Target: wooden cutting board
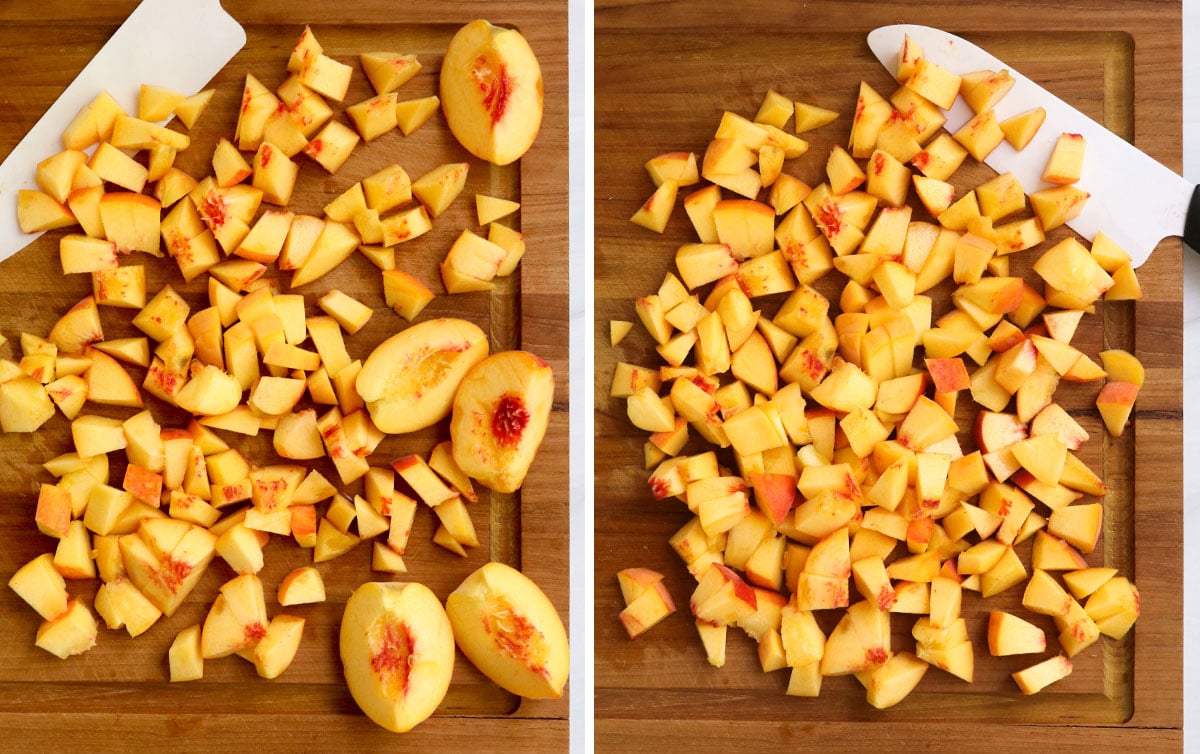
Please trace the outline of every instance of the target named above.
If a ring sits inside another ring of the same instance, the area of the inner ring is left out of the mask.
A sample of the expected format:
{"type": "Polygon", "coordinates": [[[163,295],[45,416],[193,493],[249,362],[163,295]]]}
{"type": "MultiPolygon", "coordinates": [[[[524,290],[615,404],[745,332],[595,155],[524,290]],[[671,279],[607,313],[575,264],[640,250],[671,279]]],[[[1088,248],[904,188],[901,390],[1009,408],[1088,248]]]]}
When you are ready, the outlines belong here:
{"type": "MultiPolygon", "coordinates": [[[[826,678],[819,700],[786,697],[787,671],[762,674],[752,640],[731,629],[725,668],[709,667],[686,606],[695,582],[665,540],[691,517],[678,500],[656,501],[647,487],[642,447],[646,435],[629,425],[624,400],[609,398],[609,383],[617,360],[656,367],[661,361],[641,324],[616,348],[609,346],[609,320],[637,320],[632,300],[657,290],[679,244],[695,240],[686,216],[678,206],[661,238],[627,220],[655,188],[642,166],[647,159],[666,151],[694,151],[700,157],[725,109],[753,118],[767,88],[842,113],[835,123],[807,135],[812,148],[784,170],[817,184],[832,143],[845,143],[860,79],[886,96],[896,87],[866,48],[866,33],[875,26],[900,22],[934,25],[967,36],[1175,169],[1180,165],[1180,38],[1178,5],[1063,3],[1016,11],[1013,7],[910,3],[601,3],[596,12],[595,398],[596,488],[596,724],[598,749],[617,751],[671,750],[680,740],[712,742],[711,749],[787,745],[828,750],[1011,748],[1020,740],[1053,747],[1134,745],[1169,749],[1181,747],[1181,319],[1181,244],[1165,241],[1138,274],[1146,293],[1143,301],[1106,306],[1081,329],[1077,342],[1090,354],[1109,347],[1131,349],[1148,368],[1131,431],[1120,441],[1106,437],[1093,403],[1098,385],[1063,391],[1061,399],[1093,436],[1083,456],[1110,484],[1102,543],[1088,560],[1122,568],[1141,589],[1142,618],[1123,642],[1104,639],[1076,657],[1072,677],[1034,697],[1023,697],[1007,675],[1038,658],[991,658],[986,649],[986,611],[995,607],[1024,614],[1017,589],[984,602],[971,594],[964,609],[975,645],[975,682],[971,685],[932,669],[911,697],[887,712],[870,708],[853,677],[826,678]],[[661,571],[680,610],[632,643],[616,619],[622,604],[615,573],[634,565],[661,571]]],[[[984,166],[969,166],[953,179],[961,192],[990,176],[984,166]]],[[[894,649],[912,649],[909,621],[893,620],[894,649]]],[[[845,283],[836,273],[818,285],[828,296],[845,283]]],[[[783,295],[761,300],[763,312],[773,312],[783,295]]],[[[1014,260],[1014,271],[1027,270],[1031,259],[1014,260]]],[[[1028,542],[1017,550],[1028,565],[1028,542]]]]}
{"type": "MultiPolygon", "coordinates": [[[[566,5],[499,7],[486,1],[419,4],[370,1],[332,4],[303,0],[284,4],[229,1],[225,8],[246,28],[248,44],[213,80],[218,94],[191,134],[194,144],[176,163],[198,178],[208,173],[212,148],[220,136],[232,137],[244,78],[251,72],[272,88],[284,79],[287,56],[305,24],[310,24],[328,54],[355,67],[354,79],[343,107],[373,95],[357,61],[360,53],[389,50],[416,54],[425,68],[400,90],[401,99],[435,94],[442,54],[458,27],[478,17],[520,28],[541,61],[545,92],[545,118],[535,146],[519,163],[501,169],[471,157],[451,137],[440,114],[409,138],[396,131],[360,147],[335,176],[306,163],[289,209],[315,214],[354,182],[394,162],[416,177],[441,163],[467,161],[471,166],[466,190],[428,235],[400,248],[398,263],[440,294],[419,319],[456,315],[476,321],[488,333],[493,351],[523,347],[547,359],[557,375],[552,424],[523,490],[513,495],[484,495],[469,510],[482,543],[463,559],[431,543],[436,517],[420,510],[406,559],[409,579],[426,583],[443,599],[467,574],[490,559],[517,565],[543,587],[566,621],[569,593],[567,463],[567,58],[566,5]],[[476,192],[521,201],[521,210],[506,221],[525,235],[528,251],[517,272],[490,294],[444,295],[436,266],[463,227],[479,231],[474,208],[476,192]]],[[[492,684],[459,654],[449,695],[434,717],[400,739],[362,716],[345,688],[337,653],[337,632],[345,600],[359,583],[393,578],[371,570],[369,542],[320,567],[329,594],[326,603],[288,609],[307,620],[304,639],[294,664],[277,681],[258,680],[251,665],[235,658],[208,662],[202,682],[168,684],[166,651],[177,631],[202,620],[218,588],[233,572],[218,559],[180,611],[136,639],[103,628],[96,648],[64,662],[32,646],[39,619],[10,589],[0,590],[0,736],[7,751],[187,749],[210,751],[376,749],[399,744],[440,751],[508,749],[563,750],[566,744],[568,699],[527,703],[492,684]]],[[[6,5],[0,9],[0,59],[7,74],[0,88],[0,156],[8,152],[137,4],[129,0],[84,6],[66,0],[6,5]]],[[[38,483],[53,481],[39,464],[71,448],[68,423],[59,415],[35,435],[0,435],[0,525],[6,544],[0,551],[0,575],[5,581],[21,565],[54,545],[32,525],[38,483]]],[[[10,340],[0,354],[17,358],[20,331],[43,335],[69,306],[90,292],[88,276],[61,276],[55,232],[0,265],[0,331],[10,340]]],[[[357,253],[332,274],[299,289],[313,315],[317,297],[336,287],[375,310],[367,327],[346,339],[352,358],[365,358],[375,345],[407,325],[384,305],[380,271],[357,253]]],[[[284,573],[311,560],[311,553],[278,536],[266,548],[265,584],[270,615],[281,612],[273,592],[284,573]]],[[[205,305],[205,276],[186,286],[172,260],[146,257],[124,263],[145,263],[151,293],[170,282],[197,309],[205,305]]],[[[386,439],[369,460],[380,466],[405,453],[426,454],[447,432],[445,424],[421,432],[386,439]]],[[[253,438],[225,436],[253,462],[274,463],[269,432],[253,438]]],[[[134,335],[128,312],[107,309],[101,314],[107,338],[134,335]]],[[[183,426],[186,418],[151,397],[147,403],[163,426],[183,426]]],[[[68,589],[90,603],[97,584],[74,581],[68,589]]],[[[313,466],[336,480],[332,466],[320,461],[313,466]]],[[[132,412],[96,408],[97,413],[125,417],[132,412]]],[[[15,222],[15,208],[7,207],[2,222],[15,222]]],[[[123,473],[123,461],[113,461],[113,475],[123,473]]],[[[130,369],[139,384],[144,372],[130,369]]]]}

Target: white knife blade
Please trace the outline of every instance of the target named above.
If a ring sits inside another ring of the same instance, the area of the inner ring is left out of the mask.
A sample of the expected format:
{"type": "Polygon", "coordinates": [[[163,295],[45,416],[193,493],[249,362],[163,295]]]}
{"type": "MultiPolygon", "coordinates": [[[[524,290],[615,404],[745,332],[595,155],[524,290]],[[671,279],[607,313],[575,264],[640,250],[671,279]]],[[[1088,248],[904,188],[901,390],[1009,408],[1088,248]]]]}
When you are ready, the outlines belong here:
{"type": "MultiPolygon", "coordinates": [[[[958,75],[981,70],[1008,70],[1016,83],[994,108],[1000,121],[1040,106],[1046,109],[1046,120],[1031,143],[1019,152],[1004,141],[984,161],[999,173],[1013,172],[1028,194],[1051,185],[1040,178],[1053,146],[1062,133],[1080,133],[1086,140],[1085,164],[1077,185],[1091,194],[1083,211],[1067,225],[1090,241],[1101,230],[1131,254],[1134,267],[1141,265],[1164,237],[1183,236],[1190,246],[1200,250],[1200,193],[1191,183],[1000,60],[970,42],[936,28],[905,24],[877,28],[868,34],[868,44],[874,55],[894,76],[898,67],[900,50],[906,35],[923,48],[926,58],[958,75]],[[1189,219],[1189,207],[1196,206],[1189,219]]],[[[955,131],[974,115],[961,97],[947,113],[946,130],[955,131]]]]}
{"type": "Polygon", "coordinates": [[[246,36],[240,24],[225,12],[217,0],[145,0],[139,5],[0,165],[0,261],[30,245],[40,235],[21,233],[16,222],[16,193],[23,188],[37,188],[34,178],[37,162],[63,150],[61,133],[82,107],[91,102],[101,91],[108,91],[127,112],[136,114],[140,85],[146,83],[166,87],[184,94],[193,94],[207,84],[245,44],[246,36]]]}

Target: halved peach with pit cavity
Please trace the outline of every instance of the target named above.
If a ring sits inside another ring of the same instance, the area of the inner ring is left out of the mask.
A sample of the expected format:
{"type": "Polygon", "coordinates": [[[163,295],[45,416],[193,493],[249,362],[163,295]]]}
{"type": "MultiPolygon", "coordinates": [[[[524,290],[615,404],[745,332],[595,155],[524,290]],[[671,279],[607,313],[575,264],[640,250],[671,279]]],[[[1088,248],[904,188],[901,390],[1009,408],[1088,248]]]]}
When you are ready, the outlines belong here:
{"type": "Polygon", "coordinates": [[[448,126],[459,142],[473,155],[498,165],[506,165],[520,158],[531,146],[540,128],[543,109],[543,81],[538,61],[527,41],[518,31],[495,26],[483,20],[476,20],[461,28],[450,42],[442,64],[440,76],[440,99],[448,126]]]}
{"type": "Polygon", "coordinates": [[[451,437],[454,460],[463,471],[491,489],[502,492],[513,492],[522,484],[546,432],[553,402],[554,380],[552,368],[538,356],[525,351],[504,351],[488,357],[474,366],[462,380],[454,399],[451,427],[451,437]]]}
{"type": "Polygon", "coordinates": [[[495,683],[512,693],[528,698],[560,698],[569,672],[569,648],[567,634],[558,613],[546,595],[533,581],[516,569],[498,562],[490,562],[469,575],[448,598],[446,608],[457,644],[470,661],[495,683]]]}
{"type": "Polygon", "coordinates": [[[340,629],[339,649],[345,678],[352,696],[366,715],[380,726],[395,732],[406,732],[429,717],[443,700],[450,684],[455,658],[452,630],[441,602],[429,588],[417,583],[369,582],[356,589],[347,602],[340,629]]]}
{"type": "Polygon", "coordinates": [[[432,425],[450,413],[455,393],[467,372],[488,355],[488,339],[479,327],[465,320],[443,317],[414,325],[385,340],[368,357],[356,379],[356,388],[377,428],[386,433],[399,433],[413,431],[432,425]]]}

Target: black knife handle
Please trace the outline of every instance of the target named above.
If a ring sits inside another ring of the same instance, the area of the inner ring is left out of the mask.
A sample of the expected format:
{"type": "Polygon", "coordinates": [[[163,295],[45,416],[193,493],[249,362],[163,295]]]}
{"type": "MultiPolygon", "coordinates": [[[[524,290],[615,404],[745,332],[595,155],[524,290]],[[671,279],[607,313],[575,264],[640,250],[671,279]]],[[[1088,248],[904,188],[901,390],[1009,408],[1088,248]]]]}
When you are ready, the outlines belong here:
{"type": "Polygon", "coordinates": [[[1200,184],[1194,190],[1190,201],[1185,220],[1183,239],[1186,245],[1200,254],[1200,184]]]}

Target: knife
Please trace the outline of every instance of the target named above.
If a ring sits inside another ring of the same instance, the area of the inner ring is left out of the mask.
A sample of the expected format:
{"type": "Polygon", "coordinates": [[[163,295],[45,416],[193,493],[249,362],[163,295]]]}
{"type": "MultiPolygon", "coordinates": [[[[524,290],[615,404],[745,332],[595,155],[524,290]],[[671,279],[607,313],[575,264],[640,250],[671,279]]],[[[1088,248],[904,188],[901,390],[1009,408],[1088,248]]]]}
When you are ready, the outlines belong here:
{"type": "Polygon", "coordinates": [[[193,94],[207,84],[245,44],[246,36],[241,26],[221,8],[218,0],[145,0],[139,5],[0,165],[0,261],[25,248],[40,235],[22,233],[17,226],[15,208],[18,189],[37,188],[34,178],[37,162],[63,150],[61,134],[77,112],[103,91],[108,91],[127,112],[136,113],[141,83],[162,86],[184,94],[193,94]]]}
{"type": "MultiPolygon", "coordinates": [[[[1028,194],[1051,185],[1041,179],[1044,166],[1061,133],[1082,133],[1086,143],[1085,163],[1078,186],[1092,194],[1081,213],[1067,224],[1089,241],[1101,230],[1131,255],[1133,266],[1140,266],[1164,237],[1181,235],[1189,247],[1200,251],[1200,189],[1020,73],[969,41],[935,28],[918,25],[902,24],[877,28],[868,34],[868,44],[875,57],[895,76],[905,35],[921,46],[928,60],[959,75],[980,70],[1008,70],[1016,83],[994,108],[1000,121],[1040,106],[1046,110],[1046,119],[1034,139],[1020,152],[1004,141],[984,161],[999,173],[1012,172],[1028,194]]],[[[946,114],[945,128],[953,133],[975,114],[961,97],[946,114]]]]}

